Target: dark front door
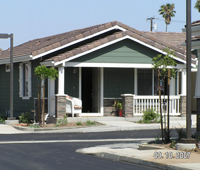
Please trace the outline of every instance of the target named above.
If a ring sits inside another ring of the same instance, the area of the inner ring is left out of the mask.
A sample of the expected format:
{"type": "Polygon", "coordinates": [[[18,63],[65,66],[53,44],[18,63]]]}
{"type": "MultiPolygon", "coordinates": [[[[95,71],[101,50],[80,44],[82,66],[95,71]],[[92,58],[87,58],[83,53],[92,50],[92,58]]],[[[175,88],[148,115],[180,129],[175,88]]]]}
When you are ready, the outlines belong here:
{"type": "Polygon", "coordinates": [[[83,113],[92,112],[92,68],[82,68],[82,107],[83,107],[82,111],[83,113]]]}

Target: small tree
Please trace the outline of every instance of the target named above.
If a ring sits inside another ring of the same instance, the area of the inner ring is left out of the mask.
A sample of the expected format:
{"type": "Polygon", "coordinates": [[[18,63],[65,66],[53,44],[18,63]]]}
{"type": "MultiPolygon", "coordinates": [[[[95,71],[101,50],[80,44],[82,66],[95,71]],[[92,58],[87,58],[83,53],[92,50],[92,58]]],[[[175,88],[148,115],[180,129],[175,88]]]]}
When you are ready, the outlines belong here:
{"type": "Polygon", "coordinates": [[[200,0],[197,0],[194,7],[195,8],[199,11],[197,12],[200,12],[200,0]]]}
{"type": "MultiPolygon", "coordinates": [[[[162,117],[161,100],[161,94],[160,81],[160,77],[162,80],[164,86],[166,78],[171,79],[171,77],[175,77],[176,73],[176,69],[174,69],[174,66],[175,68],[177,64],[176,61],[172,58],[176,57],[174,53],[175,52],[168,49],[170,48],[166,48],[163,50],[166,54],[165,55],[161,54],[158,55],[152,59],[153,63],[153,67],[158,73],[158,77],[159,93],[160,111],[161,127],[162,141],[163,139],[163,122],[162,117]],[[172,68],[168,68],[171,67],[173,67],[172,68]]],[[[169,108],[168,110],[168,137],[169,135],[169,108]]],[[[168,107],[169,105],[169,95],[168,96],[168,107]]],[[[169,94],[169,90],[168,89],[168,94],[169,94]]]]}
{"type": "MultiPolygon", "coordinates": [[[[37,66],[35,69],[35,75],[41,80],[41,84],[46,78],[52,79],[50,80],[55,80],[56,78],[57,76],[58,78],[58,71],[54,68],[47,68],[46,66],[42,65],[41,66],[37,66]]],[[[45,89],[45,84],[43,84],[43,101],[42,116],[42,127],[44,124],[44,105],[45,89]]],[[[38,105],[39,111],[38,109],[39,117],[39,123],[41,119],[40,110],[41,110],[40,103],[40,92],[39,88],[40,90],[39,86],[40,87],[38,83],[38,105]]]]}

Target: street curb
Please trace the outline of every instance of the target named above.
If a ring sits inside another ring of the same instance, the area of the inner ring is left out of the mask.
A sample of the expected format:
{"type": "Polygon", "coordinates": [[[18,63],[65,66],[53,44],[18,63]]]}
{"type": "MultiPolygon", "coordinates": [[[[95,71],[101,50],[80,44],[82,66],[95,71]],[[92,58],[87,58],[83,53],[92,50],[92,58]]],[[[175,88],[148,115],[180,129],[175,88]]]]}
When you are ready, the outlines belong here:
{"type": "Polygon", "coordinates": [[[132,163],[138,164],[150,167],[163,169],[167,170],[165,169],[178,170],[192,170],[189,168],[177,167],[173,165],[166,165],[159,163],[151,162],[147,160],[143,160],[138,158],[132,157],[121,156],[113,154],[107,153],[101,152],[103,153],[99,153],[91,154],[96,156],[97,156],[97,157],[109,159],[116,161],[120,161],[132,163]]]}
{"type": "Polygon", "coordinates": [[[84,128],[88,128],[100,126],[102,125],[95,125],[97,126],[93,125],[95,126],[90,125],[92,126],[88,126],[74,127],[63,127],[49,128],[32,128],[28,127],[18,126],[13,125],[13,126],[15,129],[23,131],[36,132],[40,131],[40,132],[44,131],[59,130],[57,131],[61,130],[65,130],[76,129],[84,128]]]}

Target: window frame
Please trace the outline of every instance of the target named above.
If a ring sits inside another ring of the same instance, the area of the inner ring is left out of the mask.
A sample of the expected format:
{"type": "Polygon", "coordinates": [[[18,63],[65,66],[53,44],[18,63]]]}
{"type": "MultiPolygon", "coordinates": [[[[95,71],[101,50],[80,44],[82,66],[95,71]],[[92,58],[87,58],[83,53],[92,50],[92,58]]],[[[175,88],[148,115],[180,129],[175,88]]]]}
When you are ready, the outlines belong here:
{"type": "Polygon", "coordinates": [[[31,90],[31,62],[24,62],[19,64],[19,96],[23,99],[30,99],[32,95],[31,92],[32,88],[31,90]],[[27,68],[27,69],[25,68],[26,66],[27,68]],[[24,89],[26,88],[27,90],[24,89]]]}

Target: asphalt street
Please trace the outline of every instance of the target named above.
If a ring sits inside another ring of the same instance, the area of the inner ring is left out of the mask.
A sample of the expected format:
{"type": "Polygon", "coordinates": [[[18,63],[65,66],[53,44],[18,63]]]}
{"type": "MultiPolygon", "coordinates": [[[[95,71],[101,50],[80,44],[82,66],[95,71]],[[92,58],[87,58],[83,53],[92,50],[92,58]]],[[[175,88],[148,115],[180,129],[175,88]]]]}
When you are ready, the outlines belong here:
{"type": "Polygon", "coordinates": [[[123,143],[131,143],[125,140],[128,138],[139,138],[140,141],[130,142],[133,143],[139,142],[144,138],[154,138],[156,133],[160,133],[160,130],[135,130],[133,131],[129,131],[90,133],[64,133],[42,134],[22,134],[4,135],[0,135],[0,142],[5,142],[6,144],[0,144],[0,151],[1,155],[0,160],[0,170],[66,170],[104,170],[108,170],[112,169],[117,170],[124,170],[145,169],[149,170],[155,168],[151,168],[139,165],[127,163],[127,162],[114,161],[96,157],[91,155],[86,155],[74,152],[78,149],[100,145],[123,143]],[[17,141],[29,141],[29,143],[17,143],[17,141]],[[45,143],[35,143],[35,141],[42,141],[45,143]],[[69,142],[59,142],[59,140],[65,140],[69,142]],[[81,140],[90,140],[83,143],[81,140]],[[103,139],[102,143],[98,141],[99,139],[103,139]],[[116,139],[122,139],[122,141],[116,141],[116,139]],[[53,143],[47,143],[52,139],[53,143]],[[106,141],[106,139],[111,139],[111,141],[106,141]],[[6,143],[6,142],[14,141],[12,143],[6,143]],[[71,140],[76,140],[76,142],[72,142],[71,140]],[[89,141],[91,140],[97,140],[92,142],[89,141]]]}
{"type": "Polygon", "coordinates": [[[141,169],[155,169],[139,165],[127,163],[126,162],[114,161],[101,158],[98,158],[94,156],[81,154],[75,152],[77,149],[99,145],[119,143],[127,143],[126,141],[120,142],[115,141],[115,139],[138,138],[147,138],[153,135],[159,131],[155,130],[146,131],[140,130],[138,131],[103,132],[101,133],[69,133],[47,134],[28,134],[6,135],[0,135],[0,141],[31,141],[31,143],[27,143],[19,144],[15,143],[9,144],[0,144],[0,151],[1,155],[0,160],[0,169],[5,170],[45,170],[82,170],[108,170],[113,169],[118,170],[141,169]],[[86,139],[90,140],[107,139],[113,139],[113,141],[93,142],[64,142],[60,143],[55,141],[62,140],[83,140],[86,139]],[[52,143],[34,143],[35,140],[43,141],[56,140],[52,143]]]}

